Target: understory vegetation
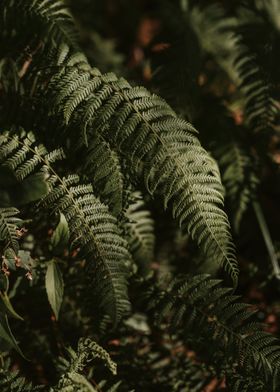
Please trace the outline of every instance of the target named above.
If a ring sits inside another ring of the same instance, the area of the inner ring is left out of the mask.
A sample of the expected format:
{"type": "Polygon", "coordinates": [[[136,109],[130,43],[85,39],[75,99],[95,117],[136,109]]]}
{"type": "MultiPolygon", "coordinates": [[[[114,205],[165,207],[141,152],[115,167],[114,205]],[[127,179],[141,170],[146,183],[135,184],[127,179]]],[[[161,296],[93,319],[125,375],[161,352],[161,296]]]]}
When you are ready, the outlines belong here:
{"type": "Polygon", "coordinates": [[[0,0],[0,201],[0,390],[4,392],[36,391],[85,392],[213,392],[217,391],[244,392],[280,391],[280,343],[279,338],[280,296],[279,235],[280,157],[280,57],[280,0],[78,0],[0,0]]]}

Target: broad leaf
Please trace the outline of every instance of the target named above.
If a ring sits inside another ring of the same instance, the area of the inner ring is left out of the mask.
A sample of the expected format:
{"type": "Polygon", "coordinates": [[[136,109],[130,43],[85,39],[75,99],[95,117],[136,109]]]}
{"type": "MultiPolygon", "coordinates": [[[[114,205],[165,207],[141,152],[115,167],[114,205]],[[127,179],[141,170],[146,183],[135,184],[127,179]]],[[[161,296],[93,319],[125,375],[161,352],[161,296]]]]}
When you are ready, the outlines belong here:
{"type": "Polygon", "coordinates": [[[63,277],[60,268],[55,260],[51,260],[48,264],[45,280],[46,289],[49,302],[53,311],[55,315],[56,319],[58,319],[58,317],[63,298],[64,288],[63,277]]]}
{"type": "Polygon", "coordinates": [[[51,238],[51,244],[52,252],[56,254],[59,254],[64,250],[68,243],[69,239],[69,229],[68,224],[65,218],[64,214],[60,213],[60,220],[56,228],[53,233],[52,237],[51,238]]]}

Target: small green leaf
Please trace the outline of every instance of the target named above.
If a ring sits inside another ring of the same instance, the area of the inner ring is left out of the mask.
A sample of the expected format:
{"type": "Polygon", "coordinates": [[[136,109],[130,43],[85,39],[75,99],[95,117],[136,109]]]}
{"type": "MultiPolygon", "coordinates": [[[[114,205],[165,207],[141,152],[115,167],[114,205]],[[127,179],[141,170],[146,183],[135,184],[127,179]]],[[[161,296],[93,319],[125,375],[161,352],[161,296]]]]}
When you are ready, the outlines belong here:
{"type": "Polygon", "coordinates": [[[64,215],[64,214],[60,213],[60,220],[56,228],[53,233],[52,237],[51,238],[51,246],[52,250],[55,254],[59,254],[60,253],[64,250],[68,243],[69,239],[69,229],[68,224],[64,215]]]}
{"type": "Polygon", "coordinates": [[[51,260],[48,264],[45,280],[45,283],[48,299],[57,320],[58,318],[59,312],[63,298],[64,288],[63,277],[60,268],[55,260],[51,260]]]}
{"type": "Polygon", "coordinates": [[[0,338],[4,339],[7,343],[24,357],[24,356],[22,352],[18,345],[16,340],[11,331],[8,321],[7,315],[4,315],[0,313],[0,338]]]}

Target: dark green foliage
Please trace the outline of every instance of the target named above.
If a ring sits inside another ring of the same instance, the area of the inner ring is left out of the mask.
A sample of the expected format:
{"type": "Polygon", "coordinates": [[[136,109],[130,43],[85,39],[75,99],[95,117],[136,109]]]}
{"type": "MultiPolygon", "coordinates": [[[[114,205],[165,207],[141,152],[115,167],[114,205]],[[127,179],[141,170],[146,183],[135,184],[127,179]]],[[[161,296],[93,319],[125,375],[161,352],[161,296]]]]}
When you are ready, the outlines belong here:
{"type": "Polygon", "coordinates": [[[0,369],[0,381],[1,391],[6,392],[30,392],[43,391],[44,386],[40,387],[34,386],[23,378],[18,375],[19,371],[11,371],[9,368],[9,360],[8,362],[4,364],[6,365],[0,369]]]}
{"type": "Polygon", "coordinates": [[[128,239],[130,247],[131,252],[137,264],[141,270],[148,271],[150,263],[153,259],[154,255],[154,245],[155,240],[154,231],[154,222],[151,216],[149,211],[145,209],[145,204],[141,195],[139,192],[135,192],[132,196],[133,200],[129,206],[125,213],[127,220],[128,239]]]}
{"type": "MultiPolygon", "coordinates": [[[[208,257],[216,259],[219,264],[223,265],[235,283],[238,272],[236,264],[234,247],[231,241],[227,217],[221,209],[223,201],[218,170],[215,163],[200,145],[195,135],[196,131],[189,123],[177,118],[172,110],[163,100],[140,87],[133,88],[123,79],[119,79],[113,74],[102,75],[97,69],[89,69],[86,63],[73,67],[73,60],[68,49],[64,47],[63,61],[59,60],[60,71],[50,79],[46,93],[46,102],[53,102],[50,114],[58,114],[67,127],[76,129],[81,127],[81,135],[86,145],[92,136],[92,130],[98,131],[102,138],[114,144],[118,150],[128,161],[128,168],[132,168],[132,177],[136,172],[143,178],[147,191],[153,195],[161,193],[165,209],[171,203],[173,215],[179,222],[185,232],[189,232],[208,257]]],[[[78,56],[74,60],[79,62],[82,58],[78,56]]]]}
{"type": "Polygon", "coordinates": [[[57,0],[51,3],[49,1],[33,0],[27,3],[25,0],[15,1],[8,1],[4,0],[1,5],[1,11],[0,22],[2,29],[3,44],[5,49],[7,44],[14,45],[18,45],[19,36],[24,45],[28,45],[30,41],[34,44],[36,42],[35,38],[44,39],[45,36],[48,41],[55,45],[66,40],[70,44],[75,46],[77,37],[72,17],[69,11],[65,6],[64,2],[57,0]],[[37,35],[31,34],[35,32],[37,35]],[[31,24],[32,29],[29,28],[31,24]]]}
{"type": "Polygon", "coordinates": [[[18,227],[21,220],[15,216],[19,214],[19,212],[16,208],[0,208],[0,239],[4,244],[4,248],[12,248],[16,255],[18,251],[19,247],[18,242],[19,236],[17,232],[18,227]]]}
{"type": "MultiPolygon", "coordinates": [[[[100,386],[96,385],[97,390],[92,386],[82,374],[82,372],[89,363],[96,359],[101,359],[114,376],[116,373],[116,364],[111,359],[108,353],[100,346],[95,342],[88,338],[86,339],[80,339],[79,342],[77,352],[71,349],[68,349],[69,360],[67,359],[61,358],[60,363],[60,370],[63,372],[56,386],[50,389],[50,392],[64,392],[73,391],[90,392],[98,390],[100,386]]],[[[119,381],[112,387],[106,390],[110,392],[116,391],[120,383],[119,381]]],[[[106,381],[102,383],[106,386],[106,381]]]]}
{"type": "Polygon", "coordinates": [[[108,208],[104,205],[94,196],[91,185],[80,184],[78,175],[69,175],[61,178],[52,165],[55,161],[64,158],[63,150],[59,149],[48,154],[43,146],[35,144],[34,136],[30,134],[20,139],[16,136],[11,137],[4,134],[1,141],[0,160],[2,166],[12,170],[16,178],[20,181],[24,181],[26,177],[37,176],[45,177],[48,188],[48,194],[41,196],[41,204],[54,213],[63,213],[69,225],[71,246],[75,249],[79,247],[82,254],[87,259],[88,271],[93,278],[92,285],[100,300],[99,305],[111,315],[113,321],[117,321],[129,307],[126,291],[125,271],[131,263],[125,240],[120,237],[115,218],[109,213],[108,208]]]}
{"type": "Polygon", "coordinates": [[[207,345],[210,341],[217,350],[221,349],[228,353],[228,361],[236,367],[241,366],[243,371],[251,371],[255,369],[258,373],[260,378],[267,382],[277,373],[280,360],[280,352],[277,339],[269,334],[262,331],[260,325],[252,320],[252,311],[248,310],[248,305],[238,302],[238,297],[231,294],[231,289],[221,288],[221,282],[204,275],[189,278],[184,276],[173,280],[166,291],[157,292],[153,285],[148,295],[149,307],[155,316],[156,322],[161,323],[167,316],[171,329],[178,334],[178,329],[188,341],[194,332],[199,329],[199,340],[207,345]]]}
{"type": "Polygon", "coordinates": [[[272,237],[265,219],[268,212],[264,191],[273,177],[278,190],[276,167],[279,163],[279,62],[277,54],[280,46],[279,2],[275,0],[239,0],[235,2],[175,0],[149,2],[121,0],[112,1],[80,0],[78,5],[70,0],[2,0],[0,7],[0,253],[2,260],[0,275],[0,348],[1,352],[0,385],[2,391],[94,392],[171,391],[175,392],[230,391],[279,391],[280,346],[275,326],[276,337],[258,320],[277,320],[277,310],[279,267],[272,237]],[[264,268],[266,253],[259,245],[264,239],[273,267],[273,276],[264,268]],[[241,295],[248,300],[260,298],[261,312],[256,312],[240,300],[241,295]],[[277,298],[270,304],[264,286],[277,298]],[[258,237],[254,237],[257,219],[261,229],[258,237]],[[230,221],[234,230],[238,255],[231,234],[230,221]],[[76,22],[71,15],[71,8],[78,13],[76,22]],[[111,68],[132,82],[110,72],[111,68]],[[27,375],[21,378],[17,369],[27,375]]]}
{"type": "Polygon", "coordinates": [[[259,181],[257,174],[257,164],[256,160],[252,155],[250,151],[246,151],[246,147],[233,139],[218,146],[214,153],[217,158],[222,174],[222,178],[226,191],[227,198],[229,199],[229,204],[233,212],[233,226],[237,233],[240,228],[240,224],[242,220],[243,216],[252,200],[256,197],[256,192],[259,181]]]}

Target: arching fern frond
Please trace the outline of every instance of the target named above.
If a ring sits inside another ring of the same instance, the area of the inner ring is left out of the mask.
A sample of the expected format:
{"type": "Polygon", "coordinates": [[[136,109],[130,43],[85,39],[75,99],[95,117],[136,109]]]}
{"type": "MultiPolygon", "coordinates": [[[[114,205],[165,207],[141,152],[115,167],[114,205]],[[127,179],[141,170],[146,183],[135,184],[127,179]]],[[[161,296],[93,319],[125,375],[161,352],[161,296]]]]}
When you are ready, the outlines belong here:
{"type": "Polygon", "coordinates": [[[158,292],[154,285],[148,295],[147,301],[158,323],[168,322],[172,330],[183,334],[187,340],[191,333],[192,341],[196,338],[206,344],[211,342],[218,350],[222,350],[231,365],[238,372],[238,366],[247,370],[248,374],[253,374],[257,371],[259,378],[269,384],[273,377],[278,371],[280,363],[280,348],[279,341],[269,333],[263,332],[260,324],[252,320],[253,313],[248,309],[248,305],[238,302],[238,297],[231,294],[231,289],[221,288],[221,281],[212,279],[206,274],[193,277],[183,277],[175,279],[171,283],[168,289],[158,292]]]}
{"type": "Polygon", "coordinates": [[[129,309],[129,304],[127,296],[127,288],[126,275],[131,263],[130,256],[128,252],[126,242],[120,235],[117,225],[116,218],[109,213],[108,208],[97,199],[93,194],[91,185],[79,185],[79,176],[71,175],[61,179],[56,178],[51,192],[43,199],[43,204],[55,211],[59,211],[63,213],[68,221],[71,237],[70,239],[72,247],[76,248],[80,247],[82,253],[88,262],[87,265],[88,272],[92,278],[90,287],[98,298],[98,306],[111,316],[114,323],[117,323],[120,319],[129,309]]]}
{"type": "Polygon", "coordinates": [[[202,47],[206,52],[210,53],[218,64],[222,67],[239,89],[244,98],[245,121],[253,132],[267,131],[272,127],[279,112],[279,108],[272,94],[270,83],[260,65],[257,56],[247,45],[243,35],[240,31],[240,24],[243,24],[235,17],[229,16],[223,6],[219,4],[210,4],[209,6],[203,7],[196,6],[190,7],[186,13],[187,19],[196,33],[202,47]]]}
{"type": "Polygon", "coordinates": [[[50,192],[42,198],[41,204],[53,212],[59,212],[63,213],[69,225],[71,246],[75,248],[80,248],[81,254],[86,258],[88,271],[91,278],[92,288],[99,300],[99,306],[109,315],[116,323],[129,308],[126,277],[128,267],[131,261],[126,242],[120,235],[116,219],[109,213],[108,208],[95,197],[91,185],[80,184],[78,175],[71,175],[61,178],[52,164],[65,156],[61,149],[48,153],[42,145],[37,146],[33,135],[29,134],[25,137],[20,138],[16,136],[11,137],[7,134],[1,135],[0,163],[11,170],[20,181],[24,180],[35,172],[39,172],[45,176],[50,192]]]}
{"type": "Polygon", "coordinates": [[[130,250],[140,269],[145,271],[153,258],[154,252],[154,244],[155,240],[154,229],[154,222],[149,211],[145,208],[145,204],[142,196],[140,192],[134,192],[132,196],[133,200],[126,211],[125,215],[128,220],[126,224],[128,231],[128,241],[130,246],[130,250]]]}
{"type": "Polygon", "coordinates": [[[98,192],[103,201],[107,204],[114,215],[117,216],[121,213],[124,207],[124,180],[118,155],[102,137],[94,135],[89,142],[88,148],[84,153],[85,158],[83,168],[87,174],[88,178],[92,181],[93,186],[98,192]]]}
{"type": "Polygon", "coordinates": [[[248,49],[244,45],[240,45],[235,52],[237,53],[234,64],[236,71],[239,74],[241,82],[239,86],[240,90],[244,97],[245,101],[245,120],[249,127],[255,132],[265,131],[266,132],[272,128],[279,112],[279,107],[272,95],[271,88],[269,81],[264,77],[264,73],[258,64],[256,56],[250,53],[248,49]]]}
{"type": "Polygon", "coordinates": [[[232,139],[216,148],[214,154],[218,161],[222,176],[222,180],[226,190],[226,198],[228,198],[230,207],[232,211],[233,226],[236,232],[238,233],[243,216],[249,205],[254,199],[256,196],[256,190],[259,183],[259,179],[256,172],[256,164],[250,152],[240,143],[232,139]]]}
{"type": "MultiPolygon", "coordinates": [[[[119,79],[113,74],[102,75],[97,69],[87,70],[87,65],[76,67],[68,66],[66,58],[63,66],[48,82],[45,98],[51,113],[59,116],[61,121],[71,129],[79,129],[86,145],[96,133],[117,147],[119,153],[123,154],[128,162],[131,176],[138,172],[149,192],[154,196],[161,194],[165,207],[171,205],[174,216],[185,231],[189,232],[208,257],[215,258],[218,264],[223,265],[232,278],[236,282],[238,271],[227,217],[222,209],[223,203],[222,189],[218,170],[214,161],[201,146],[196,136],[196,131],[189,123],[177,118],[172,109],[159,97],[148,92],[144,87],[132,87],[123,79],[119,79]]],[[[42,103],[42,95],[38,98],[42,103]]]]}
{"type": "Polygon", "coordinates": [[[60,0],[11,0],[13,1],[3,0],[0,7],[0,19],[2,40],[1,44],[5,44],[13,42],[17,43],[16,40],[20,34],[20,41],[25,43],[26,47],[37,39],[37,42],[47,40],[47,42],[53,46],[57,46],[62,42],[66,42],[72,46],[77,48],[77,36],[74,21],[64,1],[60,0]],[[36,36],[33,35],[36,30],[36,36]]]}
{"type": "Polygon", "coordinates": [[[202,48],[206,53],[210,53],[215,59],[217,61],[221,68],[228,72],[233,81],[239,83],[239,76],[233,66],[234,52],[231,50],[237,45],[238,37],[235,33],[237,25],[237,20],[233,17],[229,17],[226,13],[224,8],[219,3],[215,3],[202,7],[195,5],[190,7],[184,11],[186,20],[186,23],[189,23],[196,34],[202,48]]]}

